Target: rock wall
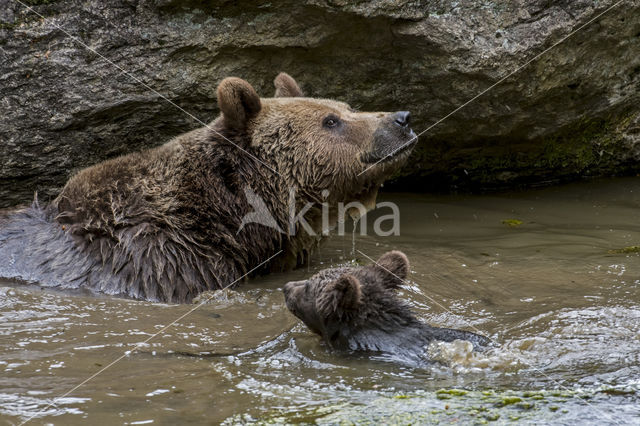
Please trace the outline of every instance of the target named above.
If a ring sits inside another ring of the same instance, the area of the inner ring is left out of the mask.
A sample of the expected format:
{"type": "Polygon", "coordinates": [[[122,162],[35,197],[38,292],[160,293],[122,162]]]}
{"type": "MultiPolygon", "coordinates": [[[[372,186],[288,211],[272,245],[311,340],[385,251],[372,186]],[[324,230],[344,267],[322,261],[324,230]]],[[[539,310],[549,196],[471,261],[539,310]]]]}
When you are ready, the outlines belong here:
{"type": "MultiPolygon", "coordinates": [[[[363,110],[412,110],[415,131],[423,130],[616,3],[612,0],[597,1],[379,0],[287,0],[270,2],[163,0],[0,0],[0,207],[29,201],[37,189],[41,199],[54,196],[69,176],[77,170],[110,157],[157,145],[216,116],[215,86],[230,74],[248,79],[264,97],[273,94],[272,79],[283,70],[296,77],[308,95],[342,99],[363,110]]],[[[424,134],[411,161],[394,182],[399,188],[440,190],[499,188],[544,183],[584,176],[629,174],[640,171],[640,1],[623,0],[619,5],[424,134]]]]}

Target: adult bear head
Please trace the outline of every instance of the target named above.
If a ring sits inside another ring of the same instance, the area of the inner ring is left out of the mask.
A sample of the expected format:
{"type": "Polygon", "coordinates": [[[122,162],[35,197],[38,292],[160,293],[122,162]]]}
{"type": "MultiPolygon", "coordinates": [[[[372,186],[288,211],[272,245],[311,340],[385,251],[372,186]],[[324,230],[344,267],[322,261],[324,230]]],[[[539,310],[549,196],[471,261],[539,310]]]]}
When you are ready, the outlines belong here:
{"type": "Polygon", "coordinates": [[[410,115],[409,111],[389,112],[361,112],[340,101],[304,97],[302,90],[293,78],[282,72],[274,79],[276,90],[274,98],[260,98],[250,83],[235,77],[223,79],[217,90],[218,102],[222,114],[215,123],[214,128],[244,151],[269,168],[272,175],[269,179],[287,188],[296,188],[297,194],[304,201],[333,203],[359,201],[368,209],[374,206],[378,189],[384,180],[404,163],[417,139],[410,127],[410,115]]]}

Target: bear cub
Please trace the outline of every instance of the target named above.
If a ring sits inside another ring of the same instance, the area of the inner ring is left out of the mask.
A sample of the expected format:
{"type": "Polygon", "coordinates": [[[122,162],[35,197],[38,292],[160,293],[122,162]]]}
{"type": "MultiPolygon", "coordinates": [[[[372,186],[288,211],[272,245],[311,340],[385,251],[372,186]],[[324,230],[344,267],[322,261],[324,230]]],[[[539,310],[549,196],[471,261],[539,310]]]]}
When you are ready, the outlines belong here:
{"type": "Polygon", "coordinates": [[[465,340],[471,342],[476,350],[481,350],[489,344],[489,339],[471,332],[430,326],[417,318],[406,303],[399,299],[396,292],[409,272],[409,262],[405,254],[399,251],[390,251],[380,257],[375,264],[362,267],[340,267],[323,270],[307,280],[286,283],[283,290],[288,309],[326,342],[332,349],[339,349],[385,353],[401,359],[423,358],[426,346],[433,341],[444,341],[465,340]]]}

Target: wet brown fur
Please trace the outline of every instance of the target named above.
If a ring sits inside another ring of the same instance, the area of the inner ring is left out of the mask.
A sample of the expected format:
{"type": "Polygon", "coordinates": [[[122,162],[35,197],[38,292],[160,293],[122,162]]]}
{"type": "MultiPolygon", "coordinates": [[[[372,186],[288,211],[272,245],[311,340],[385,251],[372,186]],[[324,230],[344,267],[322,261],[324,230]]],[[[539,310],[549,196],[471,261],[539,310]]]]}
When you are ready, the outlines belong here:
{"type": "Polygon", "coordinates": [[[419,320],[397,293],[410,271],[409,262],[403,252],[391,251],[381,256],[375,264],[362,267],[349,266],[325,269],[306,280],[287,283],[284,287],[286,305],[291,312],[301,320],[331,348],[355,351],[363,351],[383,353],[387,359],[415,364],[427,361],[425,347],[433,340],[450,341],[458,339],[471,341],[478,350],[489,344],[489,339],[468,331],[434,327],[419,320]]]}
{"type": "MultiPolygon", "coordinates": [[[[391,125],[389,113],[363,113],[354,111],[346,104],[330,100],[303,98],[300,88],[291,77],[283,73],[275,79],[276,97],[260,99],[249,83],[234,76],[223,80],[216,91],[222,114],[207,127],[184,134],[157,148],[116,158],[83,170],[69,180],[58,197],[45,209],[22,212],[11,229],[0,235],[0,247],[40,274],[40,281],[50,280],[56,286],[81,287],[148,300],[187,302],[202,291],[221,288],[233,284],[246,273],[280,250],[285,251],[259,272],[288,269],[304,263],[320,239],[299,229],[289,233],[288,188],[296,188],[296,212],[308,202],[345,202],[375,198],[379,185],[407,158],[405,153],[384,162],[359,176],[366,166],[359,158],[373,149],[376,129],[391,125]],[[253,210],[243,193],[246,185],[262,198],[284,233],[252,222],[240,230],[242,217],[253,210]],[[19,256],[17,238],[24,238],[24,259],[30,257],[29,245],[37,243],[41,264],[34,266],[19,256]],[[339,131],[329,131],[321,125],[328,114],[335,114],[344,124],[339,131]],[[326,200],[320,194],[325,189],[330,191],[326,200]],[[28,224],[33,224],[35,228],[30,236],[28,224]]],[[[320,204],[305,216],[320,235],[320,204]]],[[[405,142],[408,136],[398,134],[396,145],[405,142]]]]}

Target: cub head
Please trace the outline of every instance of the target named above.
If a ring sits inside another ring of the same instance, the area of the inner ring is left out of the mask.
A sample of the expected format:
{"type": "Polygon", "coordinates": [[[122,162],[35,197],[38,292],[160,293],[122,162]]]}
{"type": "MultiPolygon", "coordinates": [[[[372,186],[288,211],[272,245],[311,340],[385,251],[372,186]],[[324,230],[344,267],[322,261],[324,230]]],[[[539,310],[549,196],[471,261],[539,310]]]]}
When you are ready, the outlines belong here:
{"type": "Polygon", "coordinates": [[[313,331],[321,336],[332,347],[343,346],[350,336],[367,328],[397,326],[399,318],[411,318],[408,308],[397,296],[396,291],[410,272],[408,258],[400,251],[391,251],[381,256],[375,264],[363,267],[342,267],[323,270],[307,280],[287,283],[283,289],[287,308],[313,331]]]}
{"type": "Polygon", "coordinates": [[[410,127],[410,115],[408,111],[392,112],[361,112],[340,101],[304,97],[302,90],[293,78],[282,72],[275,79],[275,98],[261,98],[250,84],[242,79],[231,77],[223,80],[217,90],[218,101],[222,115],[216,122],[223,135],[273,168],[278,174],[274,179],[285,178],[284,186],[297,188],[313,201],[360,201],[368,208],[373,207],[379,186],[394,171],[404,163],[417,139],[410,127]]]}

